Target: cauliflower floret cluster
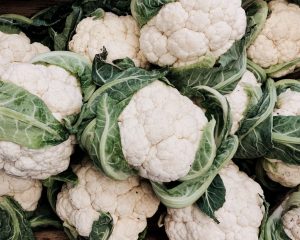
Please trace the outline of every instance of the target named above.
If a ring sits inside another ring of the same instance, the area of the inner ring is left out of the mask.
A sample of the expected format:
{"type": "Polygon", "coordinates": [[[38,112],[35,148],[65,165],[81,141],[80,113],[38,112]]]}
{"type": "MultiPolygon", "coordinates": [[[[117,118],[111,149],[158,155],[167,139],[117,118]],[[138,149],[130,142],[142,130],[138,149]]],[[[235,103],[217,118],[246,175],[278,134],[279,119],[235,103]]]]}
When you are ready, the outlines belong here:
{"type": "Polygon", "coordinates": [[[36,42],[31,44],[29,39],[24,33],[16,34],[7,34],[0,31],[0,75],[2,70],[3,71],[5,66],[10,63],[15,62],[28,62],[35,56],[41,53],[45,53],[50,51],[48,48],[41,44],[36,42]]]}
{"type": "Polygon", "coordinates": [[[39,200],[41,196],[42,188],[42,184],[37,180],[23,179],[12,176],[5,173],[4,171],[0,170],[0,196],[4,196],[4,195],[13,197],[22,207],[25,211],[34,211],[36,208],[39,200]]]}
{"type": "Polygon", "coordinates": [[[203,110],[197,106],[189,99],[181,95],[176,89],[165,84],[159,81],[156,81],[151,84],[143,88],[136,93],[118,118],[123,153],[128,163],[139,171],[140,175],[151,180],[161,182],[167,182],[176,180],[187,175],[194,160],[197,152],[204,128],[208,122],[203,110]]]}
{"type": "MultiPolygon", "coordinates": [[[[270,17],[268,18],[262,31],[253,43],[248,50],[248,57],[257,64],[264,68],[268,68],[274,65],[289,62],[300,57],[300,34],[299,30],[300,14],[300,7],[295,4],[290,4],[284,0],[278,0],[269,2],[269,8],[271,11],[270,17]]],[[[300,65],[298,65],[274,75],[274,77],[280,77],[294,71],[295,67],[300,67],[300,65]]]]}
{"type": "Polygon", "coordinates": [[[107,61],[110,62],[117,59],[122,59],[128,57],[132,59],[138,67],[145,67],[146,61],[139,48],[139,36],[140,34],[138,26],[132,16],[118,16],[112,13],[107,12],[102,19],[96,19],[92,17],[88,17],[82,20],[78,25],[76,29],[76,33],[73,38],[69,43],[69,49],[74,52],[84,55],[91,61],[93,61],[95,55],[101,52],[104,46],[108,52],[107,61]]]}
{"type": "Polygon", "coordinates": [[[300,103],[299,105],[300,99],[300,92],[294,91],[293,92],[290,88],[288,89],[279,95],[277,100],[276,107],[274,110],[273,114],[274,116],[278,115],[285,116],[299,116],[300,114],[300,103]]]}
{"type": "Polygon", "coordinates": [[[263,167],[268,177],[274,181],[277,182],[286,187],[294,187],[300,184],[300,178],[299,180],[300,170],[300,166],[288,164],[276,159],[264,159],[263,162],[263,167]]]}
{"type": "MultiPolygon", "coordinates": [[[[79,113],[82,105],[82,98],[80,85],[77,79],[64,69],[56,66],[51,66],[35,65],[27,63],[12,63],[5,72],[0,75],[2,81],[11,82],[21,87],[42,99],[54,116],[60,121],[66,116],[79,113]]],[[[56,146],[36,150],[26,148],[11,142],[0,141],[0,169],[2,168],[7,172],[14,175],[24,177],[29,177],[37,179],[44,179],[48,177],[59,173],[67,169],[70,160],[70,156],[73,152],[74,138],[71,137],[64,142],[56,146]]]]}
{"type": "Polygon", "coordinates": [[[206,1],[192,0],[180,0],[176,2],[164,5],[157,15],[152,18],[141,30],[140,45],[143,53],[149,62],[162,66],[168,66],[172,65],[176,67],[198,62],[201,57],[208,55],[212,55],[217,58],[226,52],[233,44],[237,40],[241,39],[245,33],[246,25],[246,16],[245,12],[241,6],[241,0],[220,0],[214,1],[210,0],[206,1]]]}
{"type": "Polygon", "coordinates": [[[300,240],[300,208],[295,208],[284,214],[284,215],[282,218],[284,229],[285,232],[291,240],[300,240]]]}
{"type": "Polygon", "coordinates": [[[58,195],[56,209],[59,216],[62,220],[75,227],[78,233],[82,236],[89,236],[94,221],[98,220],[101,212],[108,212],[113,217],[114,227],[110,240],[131,240],[138,239],[138,234],[144,230],[147,225],[147,218],[153,216],[158,208],[159,202],[152,191],[150,185],[141,181],[136,177],[132,177],[124,181],[115,181],[107,177],[94,168],[91,164],[85,162],[72,168],[78,177],[78,183],[75,187],[69,184],[63,186],[62,190],[58,195]]]}
{"type": "Polygon", "coordinates": [[[231,134],[234,134],[238,129],[240,125],[240,122],[243,120],[245,112],[247,109],[249,105],[249,96],[245,88],[245,87],[250,86],[259,88],[261,85],[257,80],[254,74],[251,72],[247,70],[239,82],[236,87],[231,93],[226,95],[226,99],[228,100],[230,106],[233,119],[233,123],[231,131],[231,134]]]}
{"type": "Polygon", "coordinates": [[[200,211],[198,207],[194,206],[190,206],[182,209],[168,209],[168,214],[165,220],[165,228],[170,240],[196,240],[200,239],[219,240],[229,240],[233,239],[254,240],[258,240],[259,229],[265,210],[263,204],[263,191],[258,183],[255,182],[244,173],[239,171],[238,167],[235,164],[231,163],[220,171],[220,175],[224,183],[226,190],[226,200],[222,208],[221,208],[214,213],[219,222],[219,224],[209,217],[200,211]]]}

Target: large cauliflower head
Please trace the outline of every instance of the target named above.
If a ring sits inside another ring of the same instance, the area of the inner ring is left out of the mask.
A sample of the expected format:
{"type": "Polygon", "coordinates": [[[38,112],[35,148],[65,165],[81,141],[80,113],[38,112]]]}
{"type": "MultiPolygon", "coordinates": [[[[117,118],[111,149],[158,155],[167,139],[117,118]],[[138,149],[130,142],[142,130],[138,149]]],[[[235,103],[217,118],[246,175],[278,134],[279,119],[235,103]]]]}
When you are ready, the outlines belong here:
{"type": "Polygon", "coordinates": [[[154,81],[153,83],[143,88],[136,93],[118,118],[123,153],[128,163],[139,171],[139,175],[157,182],[167,182],[176,180],[187,175],[195,158],[204,128],[208,122],[203,110],[197,106],[189,99],[181,95],[175,88],[168,86],[160,81],[154,81]]]}
{"type": "Polygon", "coordinates": [[[93,61],[95,55],[101,52],[104,46],[108,52],[107,61],[110,62],[117,59],[122,59],[128,57],[132,59],[138,67],[145,67],[146,61],[140,51],[139,42],[139,36],[140,34],[138,26],[135,20],[130,16],[118,16],[112,13],[106,12],[103,18],[97,19],[93,17],[88,17],[82,20],[78,25],[76,29],[76,33],[69,43],[69,49],[72,51],[87,57],[91,61],[93,61]]]}
{"type": "Polygon", "coordinates": [[[241,0],[209,0],[205,1],[193,0],[179,0],[175,2],[168,3],[162,7],[158,14],[151,19],[147,24],[142,27],[141,31],[140,42],[141,50],[149,62],[162,66],[184,66],[190,64],[199,62],[202,56],[213,56],[217,58],[226,52],[233,44],[237,40],[241,39],[245,33],[246,25],[246,16],[245,12],[241,6],[241,0]]]}
{"type": "Polygon", "coordinates": [[[39,200],[41,196],[42,188],[42,184],[37,180],[23,179],[6,174],[3,170],[0,170],[0,196],[9,196],[14,198],[22,207],[25,211],[34,211],[36,208],[39,200]]]}
{"type": "Polygon", "coordinates": [[[247,88],[252,87],[256,88],[260,88],[262,86],[261,85],[257,80],[254,74],[251,72],[247,70],[244,74],[234,90],[229,94],[225,95],[229,103],[231,109],[231,113],[233,118],[233,123],[231,131],[231,134],[233,134],[239,129],[240,123],[243,119],[245,117],[244,115],[249,107],[249,103],[250,97],[247,91],[247,88]]]}
{"type": "MultiPolygon", "coordinates": [[[[271,13],[265,24],[263,29],[251,46],[248,48],[248,57],[257,64],[264,68],[268,68],[278,64],[290,62],[300,57],[300,33],[299,29],[300,15],[300,7],[295,4],[290,4],[284,0],[274,0],[269,3],[269,8],[271,13]]],[[[294,71],[295,67],[300,67],[300,64],[297,65],[274,74],[274,77],[280,77],[294,71]]]]}
{"type": "Polygon", "coordinates": [[[195,205],[180,209],[168,209],[168,213],[165,219],[165,228],[170,240],[197,240],[201,239],[218,240],[228,240],[235,239],[254,240],[258,240],[259,229],[265,210],[263,204],[263,191],[258,183],[255,182],[244,173],[239,171],[238,167],[235,164],[231,163],[220,171],[220,175],[224,183],[226,190],[226,200],[223,206],[214,213],[219,222],[219,224],[205,214],[195,205]]]}
{"type": "Polygon", "coordinates": [[[28,62],[35,56],[41,53],[45,53],[50,51],[48,48],[41,44],[36,42],[31,44],[29,39],[24,33],[16,34],[7,34],[0,31],[0,75],[2,70],[3,71],[5,66],[10,63],[17,62],[28,62]]]}
{"type": "Polygon", "coordinates": [[[57,213],[62,220],[75,227],[78,233],[82,236],[89,236],[94,221],[98,220],[101,212],[108,212],[112,216],[114,227],[110,240],[120,240],[118,239],[131,240],[138,239],[139,233],[143,231],[147,225],[147,218],[152,217],[158,208],[159,201],[155,196],[149,184],[141,181],[138,177],[131,177],[124,181],[116,181],[109,178],[95,169],[91,164],[85,162],[80,165],[76,165],[73,169],[78,177],[78,183],[75,187],[69,184],[63,186],[62,190],[58,195],[56,207],[57,213]]]}
{"type": "MultiPolygon", "coordinates": [[[[60,121],[65,117],[70,115],[79,113],[82,105],[82,96],[79,82],[75,77],[65,70],[56,66],[35,65],[27,63],[11,63],[8,67],[0,76],[1,80],[5,82],[10,82],[21,87],[40,98],[47,106],[56,118],[60,121]]],[[[70,160],[70,156],[73,152],[74,138],[71,137],[64,142],[58,145],[46,148],[36,150],[26,148],[14,143],[5,141],[0,141],[0,167],[10,174],[23,177],[30,177],[38,179],[44,179],[48,177],[59,173],[67,169],[70,160]]]]}

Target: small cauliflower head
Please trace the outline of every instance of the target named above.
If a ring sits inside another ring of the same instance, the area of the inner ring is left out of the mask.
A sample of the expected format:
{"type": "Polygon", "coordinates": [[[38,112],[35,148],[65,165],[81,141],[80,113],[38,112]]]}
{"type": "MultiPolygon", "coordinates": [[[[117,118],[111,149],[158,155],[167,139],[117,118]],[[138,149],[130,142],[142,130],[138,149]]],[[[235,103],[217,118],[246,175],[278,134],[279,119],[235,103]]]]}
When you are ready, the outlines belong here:
{"type": "Polygon", "coordinates": [[[120,115],[118,120],[121,138],[122,148],[125,158],[130,165],[137,169],[142,177],[158,182],[167,182],[174,181],[187,175],[195,158],[197,152],[204,128],[208,122],[204,110],[195,105],[191,100],[186,97],[181,95],[175,88],[168,86],[160,81],[154,81],[154,82],[138,91],[132,98],[129,103],[120,115]]]}
{"type": "Polygon", "coordinates": [[[107,177],[102,173],[98,171],[89,163],[84,162],[80,165],[77,165],[72,168],[78,177],[78,183],[75,187],[69,184],[63,186],[62,191],[58,194],[56,208],[57,213],[62,220],[75,227],[79,235],[86,237],[91,233],[93,222],[98,220],[101,212],[107,212],[112,216],[114,227],[110,240],[131,240],[138,239],[138,235],[147,227],[147,218],[153,216],[158,209],[159,201],[155,196],[149,184],[141,181],[138,177],[131,177],[124,181],[116,181],[107,177]]]}
{"type": "Polygon", "coordinates": [[[209,0],[205,1],[193,0],[179,0],[174,2],[165,4],[155,16],[145,25],[141,28],[140,45],[141,49],[147,60],[152,63],[161,66],[170,66],[179,67],[199,62],[205,56],[212,56],[216,59],[227,51],[232,46],[234,42],[242,38],[245,33],[246,25],[246,16],[245,12],[241,6],[241,0],[209,0]]]}
{"type": "MultiPolygon", "coordinates": [[[[269,68],[275,65],[287,63],[292,61],[300,57],[300,33],[299,29],[300,15],[300,7],[295,4],[290,4],[284,0],[274,0],[269,3],[269,9],[271,13],[264,26],[263,29],[256,39],[248,49],[248,57],[254,62],[264,68],[269,68]]],[[[274,77],[280,77],[285,75],[294,71],[295,68],[300,67],[300,63],[271,75],[274,77]]]]}
{"type": "Polygon", "coordinates": [[[246,89],[247,88],[259,88],[262,86],[261,85],[257,80],[254,74],[251,72],[247,70],[244,74],[234,90],[229,94],[225,95],[225,96],[229,103],[231,109],[231,113],[233,118],[233,123],[231,131],[231,134],[233,134],[239,129],[240,125],[240,123],[244,118],[248,108],[249,108],[250,97],[246,89]]]}
{"type": "Polygon", "coordinates": [[[230,240],[234,239],[253,240],[258,240],[259,228],[261,224],[265,210],[263,204],[263,191],[258,183],[248,177],[245,173],[241,172],[235,164],[231,163],[223,169],[219,173],[224,183],[226,190],[226,199],[224,205],[220,209],[215,212],[215,216],[220,223],[216,223],[213,219],[206,215],[195,205],[180,209],[168,209],[168,213],[165,219],[165,229],[170,240],[198,240],[202,239],[217,240],[230,240]]]}
{"type": "MultiPolygon", "coordinates": [[[[47,106],[57,120],[62,121],[63,118],[73,114],[79,113],[82,105],[82,98],[80,84],[76,78],[64,69],[56,66],[51,66],[37,65],[26,63],[11,63],[8,67],[0,76],[1,80],[5,82],[10,82],[26,90],[40,98],[47,106]]],[[[74,137],[70,136],[67,140],[58,145],[40,149],[30,149],[11,142],[4,141],[0,141],[0,169],[4,169],[8,173],[17,176],[38,179],[44,179],[57,174],[67,169],[73,149],[74,141],[74,137]]]]}
{"type": "Polygon", "coordinates": [[[2,70],[3,71],[5,66],[10,63],[17,62],[28,62],[34,57],[39,54],[48,52],[50,51],[48,48],[41,44],[36,42],[31,44],[30,39],[23,33],[22,32],[18,34],[7,34],[3,32],[0,31],[0,74],[2,70]]]}
{"type": "Polygon", "coordinates": [[[76,33],[69,43],[69,49],[86,57],[92,62],[95,56],[95,55],[101,52],[104,46],[108,53],[107,60],[110,63],[117,59],[122,59],[127,57],[133,60],[137,67],[146,67],[146,60],[140,51],[139,42],[139,36],[140,34],[138,26],[132,16],[118,16],[112,13],[106,12],[103,17],[99,19],[92,17],[88,17],[82,20],[78,25],[76,29],[76,33]]]}
{"type": "Polygon", "coordinates": [[[2,170],[0,170],[0,197],[3,196],[9,196],[13,198],[14,198],[14,200],[18,202],[25,211],[34,211],[36,208],[39,200],[41,196],[42,189],[42,185],[38,180],[24,179],[16,177],[9,175],[2,170]]]}
{"type": "MultiPolygon", "coordinates": [[[[289,187],[294,187],[300,184],[299,173],[300,175],[300,166],[298,165],[288,164],[278,159],[263,159],[263,167],[268,177],[274,181],[279,183],[284,186],[289,187]]],[[[300,116],[300,104],[299,106],[300,98],[300,92],[293,91],[289,88],[278,96],[277,102],[275,108],[273,112],[273,116],[300,116]]]]}
{"type": "Polygon", "coordinates": [[[283,224],[284,230],[288,237],[292,240],[300,240],[300,207],[296,208],[294,208],[285,213],[282,218],[282,222],[283,224]]]}

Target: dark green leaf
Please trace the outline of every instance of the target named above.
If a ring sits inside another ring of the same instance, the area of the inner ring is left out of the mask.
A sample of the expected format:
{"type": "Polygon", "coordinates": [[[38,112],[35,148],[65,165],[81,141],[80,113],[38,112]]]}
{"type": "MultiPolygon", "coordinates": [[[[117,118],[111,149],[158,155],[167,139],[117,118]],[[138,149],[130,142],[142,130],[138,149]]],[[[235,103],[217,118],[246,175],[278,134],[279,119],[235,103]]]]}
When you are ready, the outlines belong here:
{"type": "Polygon", "coordinates": [[[108,213],[101,213],[101,214],[98,220],[93,223],[92,230],[90,234],[88,239],[91,240],[108,240],[112,232],[113,228],[113,220],[110,214],[108,213]]]}

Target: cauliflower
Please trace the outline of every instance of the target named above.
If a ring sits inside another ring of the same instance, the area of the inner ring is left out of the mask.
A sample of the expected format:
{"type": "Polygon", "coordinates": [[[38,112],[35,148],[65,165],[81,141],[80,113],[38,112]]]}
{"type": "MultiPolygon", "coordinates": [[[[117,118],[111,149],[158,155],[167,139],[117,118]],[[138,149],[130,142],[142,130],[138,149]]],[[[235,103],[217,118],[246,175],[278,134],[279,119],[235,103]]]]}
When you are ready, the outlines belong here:
{"type": "Polygon", "coordinates": [[[286,213],[283,215],[282,220],[285,232],[291,240],[300,240],[300,207],[289,210],[287,213],[286,213]]]}
{"type": "Polygon", "coordinates": [[[203,56],[212,56],[216,59],[227,51],[232,46],[234,42],[242,38],[245,33],[246,25],[246,16],[245,12],[241,6],[241,0],[220,0],[216,1],[210,0],[206,1],[192,0],[179,0],[174,2],[165,4],[155,16],[141,28],[140,45],[141,50],[149,62],[162,66],[170,66],[179,67],[199,62],[203,56]]]}
{"type": "Polygon", "coordinates": [[[249,87],[260,88],[261,86],[260,82],[259,84],[253,73],[247,70],[244,74],[243,76],[234,90],[229,94],[225,95],[230,105],[233,118],[233,125],[231,130],[231,134],[234,134],[238,129],[240,125],[240,123],[243,119],[246,112],[249,107],[249,103],[250,97],[245,88],[249,87]]]}
{"type": "Polygon", "coordinates": [[[88,162],[83,162],[81,165],[77,165],[72,168],[78,177],[78,183],[75,187],[69,184],[63,186],[62,191],[58,194],[56,207],[57,213],[62,220],[75,227],[79,235],[86,237],[91,233],[93,222],[98,220],[101,212],[108,212],[113,217],[114,227],[110,240],[131,240],[138,239],[138,234],[144,230],[147,225],[147,218],[151,217],[158,209],[159,202],[153,193],[149,184],[143,182],[137,177],[132,177],[124,181],[115,181],[105,176],[93,167],[88,162]]]}
{"type": "Polygon", "coordinates": [[[176,89],[165,84],[159,81],[154,81],[153,83],[143,88],[136,93],[118,118],[123,153],[128,163],[139,171],[140,175],[153,181],[164,182],[173,181],[185,176],[189,171],[194,160],[204,128],[208,122],[203,110],[197,106],[189,99],[181,95],[176,89]]]}
{"type": "Polygon", "coordinates": [[[0,197],[5,195],[13,197],[22,207],[25,211],[34,211],[36,208],[39,200],[41,196],[42,188],[42,184],[37,180],[23,179],[12,176],[7,174],[2,170],[0,170],[0,183],[1,181],[0,190],[0,197]]]}
{"type": "MultiPolygon", "coordinates": [[[[23,88],[43,100],[56,119],[62,121],[63,118],[73,114],[79,113],[82,105],[82,98],[80,85],[77,79],[68,72],[60,67],[54,66],[35,65],[27,63],[11,63],[8,67],[0,76],[2,81],[14,83],[16,85],[23,88]]],[[[0,169],[2,168],[7,172],[15,176],[28,177],[39,179],[44,179],[48,177],[59,173],[67,169],[70,160],[70,156],[73,151],[74,139],[72,136],[65,141],[58,145],[40,149],[29,149],[12,142],[0,141],[0,169]]]]}
{"type": "Polygon", "coordinates": [[[95,55],[101,52],[102,48],[105,47],[108,53],[107,60],[109,62],[118,59],[122,59],[128,57],[132,59],[137,66],[145,67],[146,61],[139,48],[139,29],[134,19],[130,16],[118,16],[107,11],[102,19],[96,19],[93,17],[88,17],[82,20],[78,25],[76,29],[76,33],[69,43],[69,49],[74,52],[78,53],[87,57],[91,61],[93,61],[95,55]]]}
{"type": "MultiPolygon", "coordinates": [[[[288,164],[284,162],[279,159],[264,159],[263,163],[263,167],[268,177],[274,181],[279,183],[284,186],[289,187],[294,187],[300,184],[299,173],[300,175],[300,166],[292,164],[288,164]]],[[[276,106],[273,112],[273,116],[300,116],[300,109],[299,105],[300,97],[300,92],[293,91],[289,88],[281,94],[279,94],[276,106]]]]}
{"type": "Polygon", "coordinates": [[[45,53],[50,51],[48,48],[41,44],[36,42],[31,44],[29,39],[25,34],[21,32],[20,34],[7,34],[0,31],[0,75],[3,70],[4,70],[7,65],[7,64],[15,62],[28,62],[35,56],[41,53],[45,53]]]}
{"type": "Polygon", "coordinates": [[[250,178],[244,173],[239,171],[238,167],[235,164],[231,163],[223,169],[219,173],[224,183],[226,190],[226,200],[223,206],[215,212],[215,216],[220,223],[219,224],[209,217],[200,211],[198,207],[194,205],[180,209],[168,209],[168,213],[165,219],[165,229],[170,240],[196,240],[200,239],[219,240],[239,239],[252,240],[258,239],[259,232],[259,228],[261,224],[265,210],[263,204],[263,192],[259,184],[258,184],[250,178]]]}
{"type": "MultiPolygon", "coordinates": [[[[295,4],[290,4],[284,0],[274,0],[269,3],[269,9],[271,13],[264,26],[262,31],[248,49],[248,57],[254,62],[264,68],[269,68],[278,64],[288,63],[300,57],[300,33],[298,29],[300,20],[300,7],[295,4]]],[[[297,64],[286,69],[286,68],[274,73],[272,77],[280,77],[294,71],[295,68],[300,67],[300,63],[297,64]]]]}

